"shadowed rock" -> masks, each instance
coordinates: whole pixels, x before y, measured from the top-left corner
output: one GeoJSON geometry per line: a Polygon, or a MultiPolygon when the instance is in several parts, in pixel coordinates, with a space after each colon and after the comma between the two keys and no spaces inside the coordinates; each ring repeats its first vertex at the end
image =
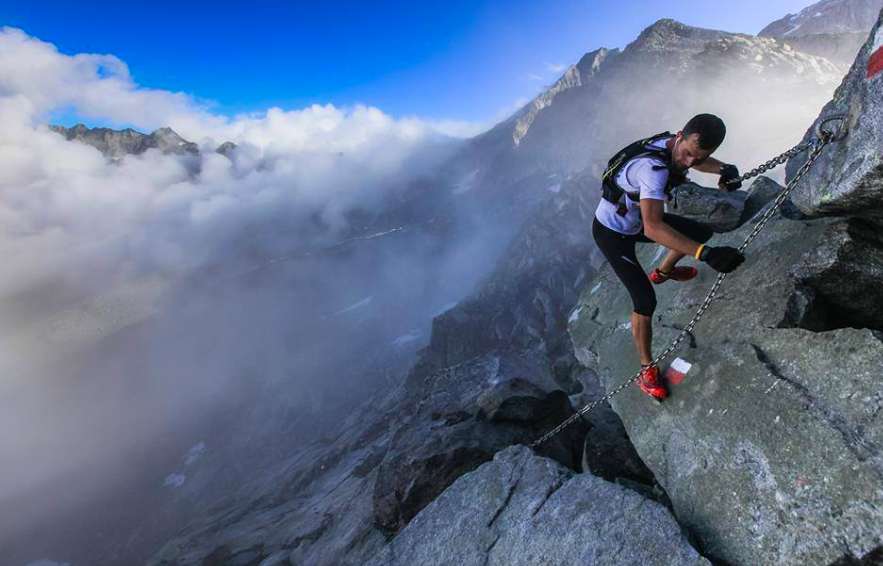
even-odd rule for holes
{"type": "Polygon", "coordinates": [[[365,566],[455,565],[460,566],[514,566],[591,564],[597,566],[710,565],[689,544],[675,521],[664,507],[622,487],[586,473],[577,474],[552,460],[538,456],[525,446],[512,446],[496,454],[493,460],[462,476],[412,520],[405,529],[365,566]]]}
{"type": "MultiPolygon", "coordinates": [[[[374,507],[378,524],[395,533],[458,477],[492,458],[499,449],[536,437],[573,413],[569,400],[552,378],[549,369],[536,354],[493,352],[462,364],[450,370],[437,372],[425,377],[420,398],[411,419],[395,432],[385,457],[380,466],[374,490],[374,507]]],[[[578,423],[573,430],[551,440],[541,449],[570,467],[578,469],[581,458],[581,441],[587,427],[578,423]]]]}

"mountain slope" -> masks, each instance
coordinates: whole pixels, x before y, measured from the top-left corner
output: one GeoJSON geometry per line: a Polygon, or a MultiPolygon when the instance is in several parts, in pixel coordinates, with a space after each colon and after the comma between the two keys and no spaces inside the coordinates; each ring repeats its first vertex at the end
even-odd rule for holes
{"type": "Polygon", "coordinates": [[[867,33],[875,24],[879,13],[883,5],[883,0],[822,0],[805,8],[796,14],[789,14],[779,20],[774,21],[759,32],[759,36],[787,38],[792,39],[796,37],[818,34],[832,34],[858,32],[867,33]]]}
{"type": "MultiPolygon", "coordinates": [[[[242,487],[232,500],[219,504],[216,514],[185,528],[150,564],[196,563],[214,556],[245,562],[332,564],[359,564],[418,519],[430,503],[460,478],[489,462],[495,449],[536,437],[548,424],[572,414],[573,408],[548,388],[551,379],[576,407],[597,398],[600,385],[594,372],[578,368],[565,328],[575,289],[588,284],[597,264],[588,234],[590,218],[598,197],[594,184],[600,165],[624,142],[664,129],[675,129],[696,111],[714,110],[730,118],[732,141],[751,148],[739,150],[749,164],[765,159],[799,137],[840,80],[839,70],[824,59],[798,53],[772,39],[688,27],[672,20],[660,20],[620,53],[586,57],[592,75],[569,69],[556,89],[488,132],[470,141],[440,174],[456,211],[484,206],[484,217],[508,222],[514,235],[502,258],[472,296],[435,319],[431,342],[399,387],[381,404],[372,399],[350,423],[371,435],[354,434],[350,440],[292,455],[266,478],[242,487]],[[756,114],[745,117],[739,109],[757,106],[756,114]],[[353,513],[343,513],[344,504],[352,505],[353,513]],[[272,527],[267,528],[266,517],[275,517],[272,527]],[[338,485],[333,495],[322,492],[338,485]]],[[[645,497],[666,504],[666,496],[652,485],[635,483],[625,465],[610,464],[610,456],[598,448],[604,443],[629,443],[614,427],[599,436],[601,411],[549,443],[540,453],[582,473],[603,468],[591,459],[607,460],[609,479],[626,484],[645,497]],[[596,427],[591,446],[573,445],[586,426],[596,427]]]]}

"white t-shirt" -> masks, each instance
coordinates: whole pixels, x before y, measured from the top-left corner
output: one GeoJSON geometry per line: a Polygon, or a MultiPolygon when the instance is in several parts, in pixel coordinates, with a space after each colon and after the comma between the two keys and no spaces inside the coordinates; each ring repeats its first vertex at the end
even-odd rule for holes
{"type": "MultiPolygon", "coordinates": [[[[666,165],[655,157],[644,157],[631,160],[621,169],[616,178],[619,185],[632,191],[640,193],[640,199],[648,198],[665,201],[664,189],[668,179],[668,169],[652,169],[653,165],[666,165]]],[[[634,201],[624,194],[622,200],[627,208],[626,216],[617,215],[618,206],[601,197],[595,215],[604,226],[619,233],[631,235],[638,234],[642,227],[642,221],[639,202],[634,201]]],[[[663,138],[652,143],[651,147],[664,148],[666,143],[670,138],[663,138]]]]}

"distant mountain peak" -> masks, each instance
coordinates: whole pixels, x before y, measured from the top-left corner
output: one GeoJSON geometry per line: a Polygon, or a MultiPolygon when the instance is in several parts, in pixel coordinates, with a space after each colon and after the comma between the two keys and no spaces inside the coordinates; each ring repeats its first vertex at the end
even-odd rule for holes
{"type": "Polygon", "coordinates": [[[126,155],[138,155],[150,149],[156,149],[165,154],[186,155],[196,155],[200,153],[197,145],[184,139],[169,127],[159,128],[149,135],[138,132],[131,128],[116,130],[102,127],[90,128],[82,124],[77,124],[69,129],[63,126],[49,125],[50,129],[60,134],[70,141],[78,141],[96,148],[106,156],[115,160],[120,159],[126,155]]]}
{"type": "Polygon", "coordinates": [[[636,51],[647,52],[698,51],[707,42],[721,37],[735,35],[727,32],[689,26],[671,18],[663,18],[655,22],[643,30],[635,40],[627,46],[624,52],[631,52],[636,51]]]}
{"type": "Polygon", "coordinates": [[[619,51],[618,47],[614,49],[600,48],[596,50],[585,54],[575,66],[579,73],[581,81],[584,82],[598,73],[603,65],[609,57],[617,55],[619,51]]]}
{"type": "Polygon", "coordinates": [[[836,34],[854,32],[868,32],[874,25],[883,7],[883,0],[822,0],[805,8],[796,14],[789,14],[765,27],[758,35],[770,37],[791,38],[819,34],[836,34]]]}
{"type": "Polygon", "coordinates": [[[522,138],[526,135],[536,116],[540,111],[552,105],[555,98],[560,92],[585,85],[595,77],[607,63],[619,53],[618,49],[611,50],[604,48],[600,48],[584,55],[576,65],[570,65],[560,79],[553,85],[531,101],[525,108],[517,120],[513,132],[512,138],[514,147],[518,146],[522,138]]]}

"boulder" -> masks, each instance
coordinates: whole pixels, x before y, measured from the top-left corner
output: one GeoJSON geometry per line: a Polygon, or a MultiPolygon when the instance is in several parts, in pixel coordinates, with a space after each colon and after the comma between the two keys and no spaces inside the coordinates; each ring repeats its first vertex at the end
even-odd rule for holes
{"type": "Polygon", "coordinates": [[[738,191],[728,192],[701,186],[695,183],[689,182],[678,186],[675,198],[676,207],[671,207],[669,212],[701,222],[707,225],[717,232],[725,232],[735,229],[738,225],[744,209],[747,196],[744,191],[738,191]]]}
{"type": "Polygon", "coordinates": [[[541,457],[525,446],[512,446],[497,453],[492,460],[459,478],[416,516],[407,526],[365,566],[448,566],[514,566],[590,564],[596,566],[710,565],[689,543],[677,523],[666,508],[630,490],[587,473],[578,474],[548,458],[541,457]]]}
{"type": "MultiPolygon", "coordinates": [[[[831,100],[824,108],[814,125],[830,114],[846,112],[848,135],[841,140],[832,143],[824,149],[809,173],[800,181],[793,194],[794,204],[807,215],[846,215],[878,218],[883,217],[883,164],[880,157],[883,146],[883,25],[883,12],[851,68],[831,100]]],[[[805,152],[788,161],[786,178],[789,182],[808,157],[805,152]]],[[[804,136],[805,140],[813,136],[813,127],[804,136]]]]}
{"type": "Polygon", "coordinates": [[[800,282],[798,293],[809,297],[808,304],[813,304],[819,313],[815,326],[829,329],[848,327],[883,329],[883,227],[868,220],[852,218],[837,221],[829,225],[818,246],[807,251],[791,271],[790,275],[800,282]]]}
{"type": "Polygon", "coordinates": [[[742,214],[739,220],[739,226],[753,219],[761,209],[778,196],[784,187],[770,178],[765,176],[758,176],[751,184],[747,192],[742,214]]]}

